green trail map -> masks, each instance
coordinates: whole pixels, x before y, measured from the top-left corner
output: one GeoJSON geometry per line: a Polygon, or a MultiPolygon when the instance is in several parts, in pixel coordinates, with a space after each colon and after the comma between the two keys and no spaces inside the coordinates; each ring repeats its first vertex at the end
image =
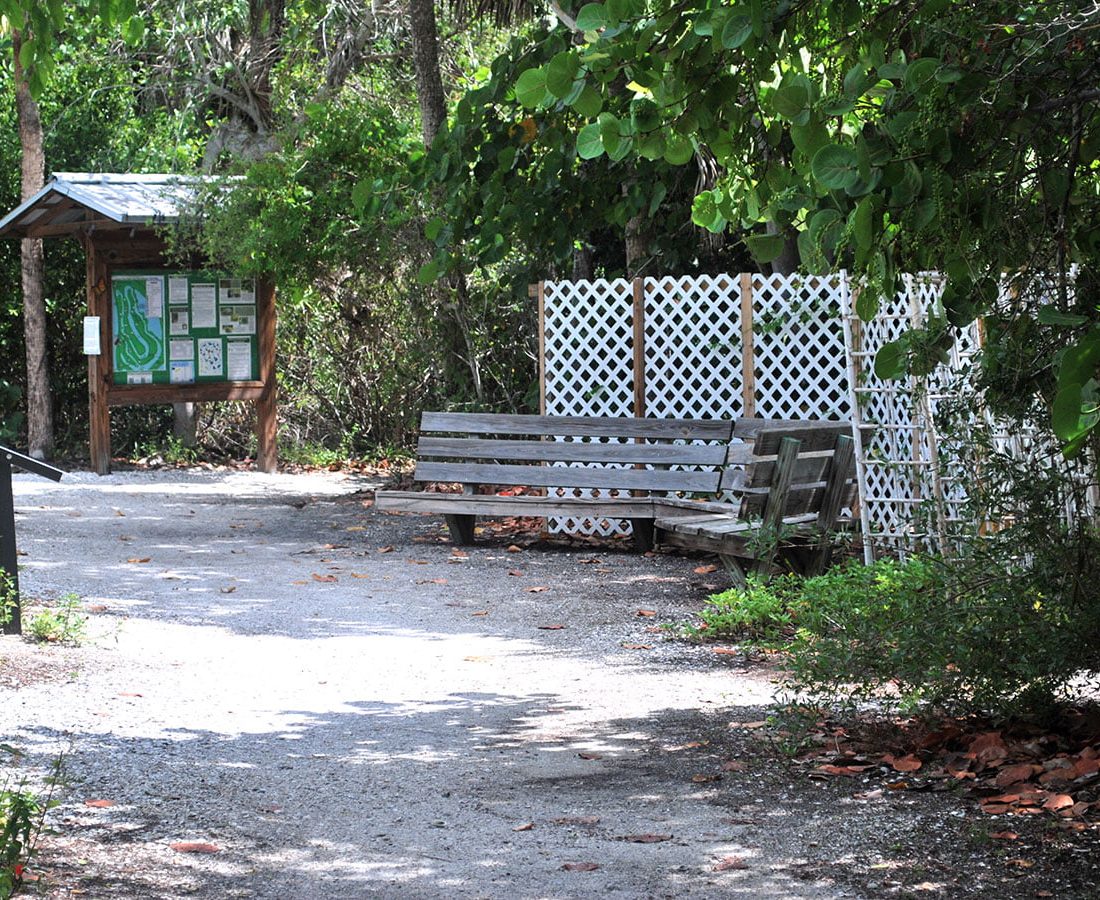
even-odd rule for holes
{"type": "Polygon", "coordinates": [[[150,372],[166,370],[166,345],[163,304],[163,281],[159,278],[134,277],[113,279],[113,310],[114,366],[116,372],[150,372]]]}

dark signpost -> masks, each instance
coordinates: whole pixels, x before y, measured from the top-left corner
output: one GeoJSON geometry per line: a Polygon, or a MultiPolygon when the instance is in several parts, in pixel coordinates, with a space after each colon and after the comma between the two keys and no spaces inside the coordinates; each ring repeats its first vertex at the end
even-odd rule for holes
{"type": "Polygon", "coordinates": [[[0,573],[6,583],[0,586],[0,601],[7,605],[10,616],[4,626],[4,634],[21,634],[21,614],[19,594],[17,553],[12,482],[12,469],[17,468],[58,482],[64,473],[59,469],[0,445],[0,573]]]}

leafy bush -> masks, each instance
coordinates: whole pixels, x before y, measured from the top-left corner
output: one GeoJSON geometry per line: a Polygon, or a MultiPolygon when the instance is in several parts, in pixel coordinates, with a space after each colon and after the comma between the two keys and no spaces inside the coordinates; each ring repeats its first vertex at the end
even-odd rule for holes
{"type": "Polygon", "coordinates": [[[735,587],[711,596],[698,616],[698,621],[680,626],[680,635],[692,639],[703,640],[717,638],[748,638],[756,643],[783,644],[789,639],[794,618],[794,610],[800,602],[801,580],[794,576],[785,576],[770,582],[755,574],[749,574],[746,587],[735,587]]]}
{"type": "MultiPolygon", "coordinates": [[[[37,840],[42,831],[47,811],[56,805],[52,795],[53,788],[61,779],[63,757],[57,756],[45,781],[46,787],[44,794],[30,789],[25,781],[20,781],[13,786],[10,780],[0,785],[0,900],[9,900],[23,885],[25,864],[34,854],[37,840]]],[[[7,744],[0,744],[0,751],[18,759],[20,752],[7,744]]]]}
{"type": "Polygon", "coordinates": [[[75,644],[81,644],[86,636],[87,617],[82,613],[78,596],[74,594],[66,594],[60,601],[56,608],[44,608],[32,617],[27,627],[33,639],[40,642],[75,644]]]}

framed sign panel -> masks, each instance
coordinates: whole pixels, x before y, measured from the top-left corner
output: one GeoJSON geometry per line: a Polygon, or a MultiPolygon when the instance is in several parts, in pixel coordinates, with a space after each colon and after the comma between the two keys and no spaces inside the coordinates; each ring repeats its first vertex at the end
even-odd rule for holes
{"type": "Polygon", "coordinates": [[[115,272],[111,278],[111,327],[113,383],[119,385],[162,384],[182,385],[209,382],[251,382],[260,378],[256,289],[254,281],[205,272],[115,272]]]}

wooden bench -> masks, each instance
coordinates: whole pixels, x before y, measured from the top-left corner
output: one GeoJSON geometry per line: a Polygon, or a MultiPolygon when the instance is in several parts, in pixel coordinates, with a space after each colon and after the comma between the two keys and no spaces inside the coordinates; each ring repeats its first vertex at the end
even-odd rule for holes
{"type": "Polygon", "coordinates": [[[747,564],[756,572],[771,572],[776,556],[790,569],[807,575],[821,572],[828,562],[831,546],[827,535],[836,528],[841,510],[856,500],[854,446],[848,423],[819,422],[798,424],[767,424],[760,428],[752,444],[730,445],[721,483],[722,490],[736,493],[741,501],[732,510],[729,503],[695,503],[672,499],[662,503],[654,523],[659,543],[716,553],[735,580],[743,584],[747,564]]]}
{"type": "Polygon", "coordinates": [[[376,494],[377,509],[444,514],[453,539],[460,544],[473,543],[475,516],[563,516],[596,519],[630,519],[638,548],[651,548],[656,497],[690,495],[717,496],[734,423],[729,420],[716,420],[579,417],[424,412],[422,418],[415,474],[416,481],[462,484],[462,494],[425,491],[381,491],[376,494]],[[544,488],[544,496],[504,496],[494,493],[475,493],[475,487],[519,486],[544,488]],[[600,496],[578,496],[579,489],[596,489],[600,496]]]}
{"type": "Polygon", "coordinates": [[[717,420],[606,418],[425,412],[422,418],[415,477],[420,482],[462,484],[463,493],[424,491],[378,491],[374,503],[379,510],[443,514],[455,543],[472,544],[476,516],[548,516],[630,520],[639,550],[653,546],[655,528],[662,543],[716,552],[735,575],[762,529],[828,530],[853,493],[851,443],[848,423],[753,419],[717,420]],[[475,491],[509,485],[543,488],[542,496],[519,496],[475,491]],[[734,491],[741,499],[739,504],[716,501],[722,491],[734,491]],[[578,496],[579,489],[596,489],[600,496],[578,496]]]}

